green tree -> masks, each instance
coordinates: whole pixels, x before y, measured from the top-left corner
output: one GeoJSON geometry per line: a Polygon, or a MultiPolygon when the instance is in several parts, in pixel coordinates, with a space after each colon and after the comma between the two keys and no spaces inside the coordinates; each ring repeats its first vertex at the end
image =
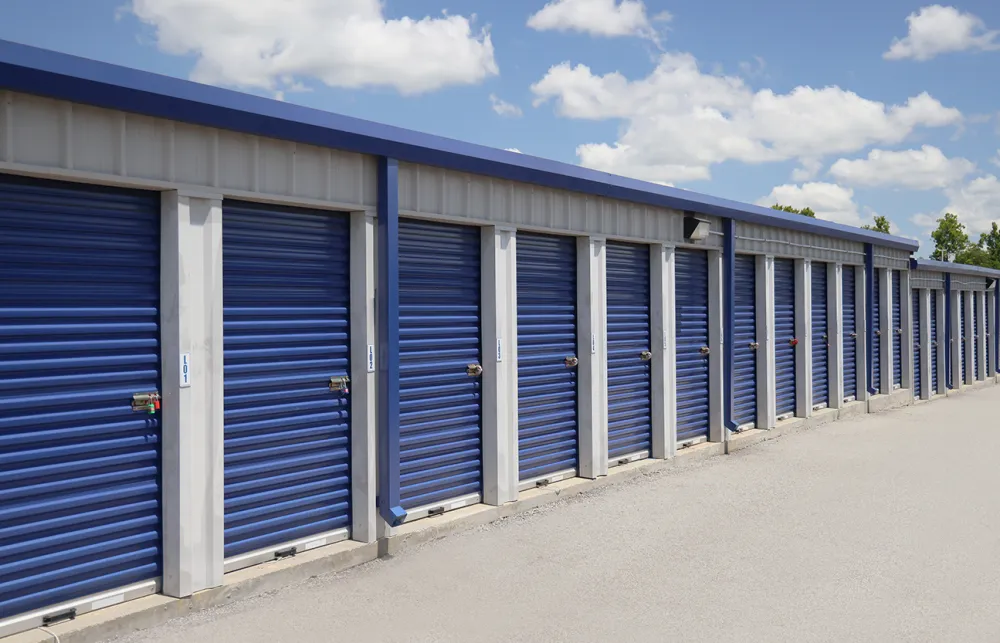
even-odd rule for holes
{"type": "Polygon", "coordinates": [[[816,218],[815,212],[811,208],[807,207],[801,209],[790,206],[775,204],[770,209],[796,214],[798,214],[812,218],[816,218]]]}
{"type": "Polygon", "coordinates": [[[994,267],[1000,269],[1000,228],[996,222],[994,222],[990,231],[981,234],[979,245],[987,254],[994,267]]]}
{"type": "Polygon", "coordinates": [[[967,247],[958,253],[955,258],[955,263],[985,267],[990,268],[998,268],[1000,265],[996,264],[990,256],[988,252],[982,246],[969,243],[967,247]]]}
{"type": "Polygon", "coordinates": [[[880,215],[875,215],[873,225],[862,225],[862,229],[874,231],[886,234],[891,234],[891,224],[887,217],[880,215]]]}
{"type": "Polygon", "coordinates": [[[964,224],[959,222],[957,215],[949,212],[942,217],[938,219],[938,228],[930,235],[935,244],[935,249],[931,255],[932,259],[944,261],[953,261],[969,244],[969,239],[964,224]]]}

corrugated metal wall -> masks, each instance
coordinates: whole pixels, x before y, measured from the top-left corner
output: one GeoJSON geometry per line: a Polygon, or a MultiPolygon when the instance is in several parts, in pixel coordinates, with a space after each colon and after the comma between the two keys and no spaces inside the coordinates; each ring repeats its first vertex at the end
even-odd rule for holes
{"type": "Polygon", "coordinates": [[[837,262],[855,265],[864,265],[864,247],[862,243],[780,228],[740,222],[736,222],[736,247],[739,252],[770,255],[778,257],[804,258],[828,262],[837,262]]]}

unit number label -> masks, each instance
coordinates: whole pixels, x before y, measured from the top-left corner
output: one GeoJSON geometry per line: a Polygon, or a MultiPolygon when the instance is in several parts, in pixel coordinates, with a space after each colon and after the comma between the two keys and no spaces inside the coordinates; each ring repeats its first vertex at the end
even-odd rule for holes
{"type": "Polygon", "coordinates": [[[191,353],[182,353],[180,356],[180,379],[179,386],[182,388],[190,387],[191,383],[190,382],[191,353]]]}
{"type": "Polygon", "coordinates": [[[502,338],[497,338],[496,345],[496,359],[497,363],[502,362],[503,357],[502,344],[502,338]]]}
{"type": "Polygon", "coordinates": [[[375,353],[373,344],[369,344],[367,348],[367,372],[371,373],[375,373],[375,353]]]}
{"type": "Polygon", "coordinates": [[[662,346],[663,350],[667,350],[668,342],[667,333],[665,332],[663,333],[662,346]]]}
{"type": "Polygon", "coordinates": [[[596,334],[592,334],[591,343],[591,350],[592,354],[596,354],[596,334]]]}

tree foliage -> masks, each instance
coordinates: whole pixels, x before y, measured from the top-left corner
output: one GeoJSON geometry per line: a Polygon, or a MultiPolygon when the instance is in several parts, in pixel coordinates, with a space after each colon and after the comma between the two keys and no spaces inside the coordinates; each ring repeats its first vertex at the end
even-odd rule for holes
{"type": "Polygon", "coordinates": [[[978,243],[972,242],[966,232],[965,225],[960,222],[957,215],[949,212],[938,220],[938,228],[930,235],[935,244],[935,249],[931,256],[933,259],[996,269],[1000,269],[1000,227],[994,222],[990,231],[982,233],[978,243]]]}
{"type": "Polygon", "coordinates": [[[770,209],[806,216],[812,218],[816,218],[815,212],[811,208],[807,207],[801,209],[786,205],[774,204],[770,209]]]}
{"type": "Polygon", "coordinates": [[[887,217],[880,215],[875,215],[873,225],[861,225],[862,229],[874,231],[886,234],[891,234],[891,224],[887,217]]]}

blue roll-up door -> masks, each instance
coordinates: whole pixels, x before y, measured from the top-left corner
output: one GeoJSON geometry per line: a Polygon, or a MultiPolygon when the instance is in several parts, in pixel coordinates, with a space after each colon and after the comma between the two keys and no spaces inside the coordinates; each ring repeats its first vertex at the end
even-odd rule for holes
{"type": "Polygon", "coordinates": [[[966,364],[967,360],[966,337],[966,299],[964,291],[959,293],[960,305],[960,333],[961,379],[961,384],[966,384],[966,364]]]}
{"type": "Polygon", "coordinates": [[[937,316],[938,304],[938,291],[932,290],[930,300],[930,353],[929,358],[931,382],[931,394],[937,394],[939,390],[938,380],[939,374],[938,349],[937,350],[938,343],[943,340],[939,337],[938,330],[937,316]]]}
{"type": "Polygon", "coordinates": [[[842,297],[843,307],[842,314],[843,336],[843,357],[844,391],[845,400],[857,399],[857,355],[858,333],[856,318],[856,267],[844,265],[842,273],[842,297]]]}
{"type": "Polygon", "coordinates": [[[979,320],[979,301],[981,296],[979,292],[973,292],[973,353],[972,357],[973,375],[973,380],[980,380],[978,359],[980,351],[980,336],[981,332],[979,320]]]}
{"type": "Polygon", "coordinates": [[[734,320],[733,419],[738,426],[755,426],[757,417],[757,357],[756,310],[756,257],[751,255],[737,255],[735,266],[735,295],[733,311],[734,320]]]}
{"type": "Polygon", "coordinates": [[[811,308],[812,318],[811,322],[812,340],[812,377],[813,391],[812,402],[813,408],[829,406],[829,348],[827,272],[827,264],[823,263],[813,262],[811,269],[811,281],[812,297],[811,308]]]}
{"type": "Polygon", "coordinates": [[[921,395],[922,377],[922,367],[921,363],[922,353],[920,341],[921,324],[920,311],[920,290],[912,290],[912,308],[913,330],[912,336],[914,377],[913,378],[913,394],[918,397],[921,395]]]}
{"type": "Polygon", "coordinates": [[[901,367],[902,347],[905,339],[902,333],[902,304],[901,281],[900,271],[896,270],[892,270],[891,274],[892,278],[892,331],[893,380],[894,388],[900,388],[902,379],[901,376],[901,367]]]}
{"type": "Polygon", "coordinates": [[[576,239],[572,237],[548,236],[518,233],[516,243],[517,295],[518,458],[519,478],[525,480],[547,476],[562,471],[576,471],[578,466],[577,369],[567,365],[567,358],[576,357],[577,345],[576,239]]]}
{"type": "Polygon", "coordinates": [[[651,447],[652,430],[651,409],[651,379],[650,254],[648,245],[608,242],[606,246],[607,300],[608,416],[608,439],[609,459],[614,460],[643,453],[648,454],[651,447]]]}
{"type": "Polygon", "coordinates": [[[709,432],[710,411],[709,406],[709,355],[708,286],[708,255],[703,251],[678,248],[675,252],[675,285],[676,365],[677,442],[684,442],[707,437],[709,432]]]}
{"type": "Polygon", "coordinates": [[[223,204],[224,405],[225,553],[226,558],[287,543],[297,539],[350,527],[350,409],[349,384],[331,386],[331,379],[349,376],[350,232],[348,215],[225,200],[223,204]]]}
{"type": "Polygon", "coordinates": [[[871,386],[875,391],[875,395],[881,393],[881,363],[882,359],[881,354],[882,333],[881,326],[881,273],[882,269],[876,268],[874,270],[873,290],[872,294],[873,308],[872,320],[869,321],[874,330],[872,334],[872,377],[871,386]]]}
{"type": "Polygon", "coordinates": [[[160,391],[160,194],[0,176],[0,619],[157,578],[161,575],[160,412],[132,409],[133,395],[160,391]]]}
{"type": "Polygon", "coordinates": [[[794,415],[796,407],[796,343],[795,276],[794,261],[790,259],[774,259],[775,354],[776,396],[776,413],[779,418],[794,415]]]}
{"type": "Polygon", "coordinates": [[[482,493],[481,381],[476,368],[481,366],[481,267],[480,232],[479,228],[401,219],[399,226],[400,404],[401,507],[408,510],[482,493]]]}

